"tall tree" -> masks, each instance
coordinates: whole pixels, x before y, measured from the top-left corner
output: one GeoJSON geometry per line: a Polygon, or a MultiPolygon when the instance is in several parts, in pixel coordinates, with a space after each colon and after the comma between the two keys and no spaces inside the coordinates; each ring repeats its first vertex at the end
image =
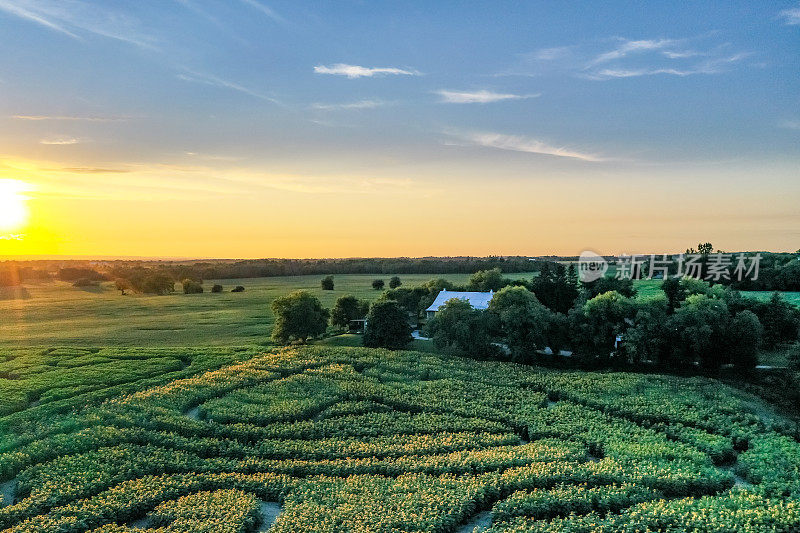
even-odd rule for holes
{"type": "Polygon", "coordinates": [[[411,330],[408,320],[408,314],[396,301],[384,300],[373,303],[367,316],[367,323],[363,339],[364,346],[371,347],[379,347],[393,349],[401,349],[405,347],[412,341],[411,330]]]}
{"type": "Polygon", "coordinates": [[[344,329],[349,326],[350,321],[365,318],[369,309],[369,304],[366,300],[362,300],[350,295],[339,297],[331,311],[331,324],[332,326],[344,329]]]}
{"type": "Polygon", "coordinates": [[[323,308],[319,300],[308,292],[300,290],[293,292],[286,296],[276,298],[271,305],[275,318],[275,323],[272,334],[272,339],[283,344],[295,341],[305,343],[309,338],[321,335],[326,331],[329,314],[328,310],[323,308]]]}

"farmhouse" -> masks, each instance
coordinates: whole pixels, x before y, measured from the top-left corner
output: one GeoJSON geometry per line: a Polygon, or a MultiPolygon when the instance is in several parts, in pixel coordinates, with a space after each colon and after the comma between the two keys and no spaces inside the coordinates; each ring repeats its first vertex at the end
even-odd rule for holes
{"type": "Polygon", "coordinates": [[[481,310],[486,310],[494,294],[493,291],[485,292],[475,292],[453,291],[441,290],[432,305],[426,309],[426,317],[429,319],[434,317],[439,310],[448,300],[455,299],[459,299],[467,301],[474,309],[481,310]]]}

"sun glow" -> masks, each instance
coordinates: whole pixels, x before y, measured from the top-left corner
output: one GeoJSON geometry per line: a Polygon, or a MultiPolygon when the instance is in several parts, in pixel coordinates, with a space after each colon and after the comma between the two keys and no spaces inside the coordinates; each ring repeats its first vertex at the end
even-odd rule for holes
{"type": "Polygon", "coordinates": [[[28,216],[28,208],[26,204],[27,198],[23,193],[30,190],[30,186],[26,183],[18,180],[10,179],[0,179],[0,232],[7,232],[21,229],[26,223],[28,216]]]}

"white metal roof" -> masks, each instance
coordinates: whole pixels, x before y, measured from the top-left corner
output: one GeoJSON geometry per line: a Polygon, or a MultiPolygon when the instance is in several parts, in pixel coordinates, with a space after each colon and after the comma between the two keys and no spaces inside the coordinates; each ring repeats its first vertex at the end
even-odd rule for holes
{"type": "Polygon", "coordinates": [[[432,304],[426,311],[438,311],[448,300],[455,299],[459,299],[467,301],[474,309],[483,310],[487,309],[494,294],[493,291],[485,292],[466,292],[441,290],[432,304]]]}

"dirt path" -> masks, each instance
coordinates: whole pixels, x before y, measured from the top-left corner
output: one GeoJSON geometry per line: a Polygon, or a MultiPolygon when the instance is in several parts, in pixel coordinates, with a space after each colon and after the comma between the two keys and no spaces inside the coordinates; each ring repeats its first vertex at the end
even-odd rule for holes
{"type": "Polygon", "coordinates": [[[17,484],[16,480],[11,480],[4,483],[0,484],[0,495],[2,495],[2,499],[0,502],[0,507],[4,507],[9,506],[14,504],[14,500],[16,495],[17,484]]]}
{"type": "Polygon", "coordinates": [[[474,516],[471,521],[458,529],[456,533],[470,533],[482,531],[488,528],[491,524],[492,515],[490,511],[484,511],[474,516]]]}
{"type": "Polygon", "coordinates": [[[262,500],[260,508],[263,519],[262,523],[257,531],[264,532],[269,530],[282,512],[281,506],[276,502],[263,502],[262,500]]]}

